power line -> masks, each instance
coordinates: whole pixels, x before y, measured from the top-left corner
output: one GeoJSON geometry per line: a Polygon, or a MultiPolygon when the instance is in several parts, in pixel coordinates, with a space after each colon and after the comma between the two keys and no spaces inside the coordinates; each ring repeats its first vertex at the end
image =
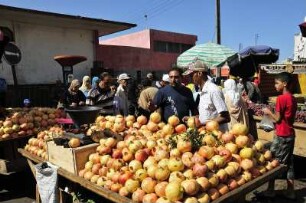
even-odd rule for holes
{"type": "MultiPolygon", "coordinates": [[[[180,1],[176,1],[168,2],[170,3],[164,6],[164,7],[159,10],[158,9],[151,13],[152,14],[147,14],[147,15],[149,19],[149,20],[157,16],[170,9],[172,9],[182,3],[185,0],[178,0],[180,1]]],[[[146,19],[143,19],[139,21],[139,24],[144,23],[142,22],[146,19]]]]}

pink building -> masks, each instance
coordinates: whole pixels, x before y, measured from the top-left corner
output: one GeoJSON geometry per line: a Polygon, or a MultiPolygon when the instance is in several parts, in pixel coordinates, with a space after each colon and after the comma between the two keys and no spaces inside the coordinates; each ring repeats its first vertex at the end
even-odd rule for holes
{"type": "Polygon", "coordinates": [[[109,69],[115,73],[126,72],[138,78],[143,77],[149,72],[154,72],[157,77],[161,76],[161,74],[167,72],[176,62],[177,58],[181,53],[195,45],[198,36],[193,35],[176,33],[149,29],[138,32],[110,39],[100,41],[100,45],[97,51],[97,60],[102,61],[104,68],[109,69]]]}

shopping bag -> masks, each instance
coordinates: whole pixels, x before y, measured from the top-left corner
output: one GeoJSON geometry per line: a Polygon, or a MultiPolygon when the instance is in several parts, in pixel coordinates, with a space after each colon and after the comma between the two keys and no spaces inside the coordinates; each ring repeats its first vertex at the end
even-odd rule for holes
{"type": "Polygon", "coordinates": [[[58,189],[57,184],[58,177],[57,172],[58,167],[48,162],[45,162],[35,165],[36,173],[36,179],[38,188],[42,203],[58,203],[59,201],[58,189]]]}
{"type": "Polygon", "coordinates": [[[273,130],[274,130],[274,124],[270,116],[266,115],[263,115],[263,117],[260,123],[259,124],[259,128],[265,130],[263,131],[269,132],[273,130]]]}

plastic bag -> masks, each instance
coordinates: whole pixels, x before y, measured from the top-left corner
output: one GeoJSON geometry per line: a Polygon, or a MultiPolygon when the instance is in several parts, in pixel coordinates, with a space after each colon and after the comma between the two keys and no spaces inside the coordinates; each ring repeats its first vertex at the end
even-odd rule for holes
{"type": "Polygon", "coordinates": [[[58,167],[46,162],[45,162],[35,165],[36,173],[36,179],[40,196],[41,198],[42,203],[57,203],[59,202],[59,198],[57,184],[57,178],[58,180],[57,171],[58,167]]]}
{"type": "Polygon", "coordinates": [[[263,131],[269,132],[273,130],[274,130],[274,124],[271,118],[267,115],[263,115],[263,117],[260,123],[259,124],[259,128],[265,130],[263,131]]]}

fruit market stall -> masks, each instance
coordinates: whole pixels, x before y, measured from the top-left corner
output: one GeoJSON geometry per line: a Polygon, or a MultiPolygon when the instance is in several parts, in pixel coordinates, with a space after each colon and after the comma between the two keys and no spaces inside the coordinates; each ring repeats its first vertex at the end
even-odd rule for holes
{"type": "MultiPolygon", "coordinates": [[[[94,124],[90,126],[86,134],[90,136],[108,130],[113,132],[113,136],[100,137],[95,149],[88,154],[81,168],[68,172],[65,166],[61,166],[58,174],[103,197],[115,202],[173,202],[177,201],[188,202],[223,202],[236,201],[255,188],[284,172],[285,167],[279,165],[278,161],[273,159],[271,152],[264,148],[262,141],[254,141],[248,133],[247,127],[241,124],[234,125],[230,132],[224,133],[218,130],[218,123],[211,121],[205,127],[197,125],[198,121],[194,117],[189,118],[186,125],[181,123],[176,116],[171,116],[167,123],[161,122],[161,117],[159,113],[153,112],[148,120],[144,115],[139,117],[129,116],[125,117],[119,116],[98,116],[94,124]]],[[[21,154],[31,162],[39,162],[43,160],[37,156],[38,151],[29,146],[25,149],[20,149],[21,154]]],[[[75,150],[74,156],[80,150],[77,144],[74,149],[68,148],[62,149],[68,151],[75,150]]],[[[53,152],[47,146],[47,151],[49,162],[53,152]]],[[[35,144],[37,150],[37,140],[30,142],[35,144]]]]}
{"type": "MultiPolygon", "coordinates": [[[[265,183],[274,178],[285,171],[285,167],[282,165],[280,165],[265,174],[259,178],[255,179],[236,189],[222,196],[212,203],[230,202],[228,201],[235,202],[243,197],[248,193],[265,183]]],[[[106,199],[116,202],[120,203],[125,202],[127,203],[132,202],[136,202],[131,199],[123,196],[117,193],[100,186],[96,184],[86,180],[71,173],[60,167],[57,174],[66,178],[72,182],[76,183],[85,188],[97,194],[106,199]]],[[[23,156],[27,158],[29,164],[33,169],[33,164],[41,162],[45,160],[35,156],[29,152],[23,149],[19,149],[19,151],[23,156]]],[[[39,196],[37,196],[37,203],[39,200],[39,196]]],[[[203,197],[208,199],[207,196],[203,197]]],[[[205,201],[209,203],[209,200],[205,201]]],[[[35,173],[35,171],[32,172],[35,173]]]]}
{"type": "Polygon", "coordinates": [[[0,173],[8,175],[14,172],[23,170],[26,165],[25,163],[25,159],[18,153],[17,149],[24,147],[30,138],[37,135],[38,132],[48,128],[56,124],[55,118],[59,118],[64,116],[60,110],[49,108],[10,108],[6,110],[6,117],[2,120],[0,120],[0,173]]]}

